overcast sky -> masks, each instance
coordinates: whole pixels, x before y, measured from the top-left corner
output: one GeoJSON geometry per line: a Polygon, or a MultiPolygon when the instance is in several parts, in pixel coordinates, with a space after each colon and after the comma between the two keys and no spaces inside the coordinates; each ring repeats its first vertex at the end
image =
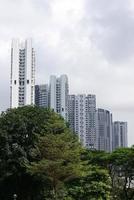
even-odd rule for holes
{"type": "Polygon", "coordinates": [[[36,83],[47,83],[51,74],[61,75],[59,74],[67,74],[69,79],[70,93],[91,93],[96,94],[97,100],[97,107],[110,110],[113,114],[114,120],[119,120],[128,121],[128,131],[129,145],[134,144],[134,57],[134,1],[128,0],[0,0],[0,110],[4,110],[9,107],[9,92],[10,70],[10,48],[12,38],[19,38],[23,40],[30,37],[33,38],[34,45],[36,52],[36,83]]]}

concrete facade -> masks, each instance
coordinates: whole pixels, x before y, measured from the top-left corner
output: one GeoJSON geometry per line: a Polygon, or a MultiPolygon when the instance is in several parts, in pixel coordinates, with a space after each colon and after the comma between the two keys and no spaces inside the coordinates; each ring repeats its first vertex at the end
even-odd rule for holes
{"type": "Polygon", "coordinates": [[[11,69],[10,88],[10,107],[13,108],[26,105],[34,105],[35,101],[35,53],[34,49],[32,45],[32,41],[31,39],[27,39],[24,43],[19,43],[21,42],[17,39],[15,39],[12,41],[11,52],[11,69]]]}
{"type": "Polygon", "coordinates": [[[51,76],[50,77],[49,90],[50,104],[51,105],[49,105],[51,109],[52,109],[56,112],[60,114],[61,114],[62,117],[67,121],[68,121],[68,96],[69,92],[68,79],[67,75],[61,75],[61,76],[57,78],[57,77],[53,75],[51,76]]]}
{"type": "Polygon", "coordinates": [[[126,147],[128,146],[127,131],[127,122],[117,121],[116,120],[113,124],[113,150],[120,147],[126,147]]]}
{"type": "Polygon", "coordinates": [[[42,85],[36,85],[35,88],[35,104],[40,107],[48,108],[49,106],[49,88],[48,84],[44,84],[42,85]]]}
{"type": "Polygon", "coordinates": [[[70,128],[78,135],[79,139],[83,146],[90,149],[96,149],[97,145],[96,130],[96,97],[95,95],[91,95],[81,94],[79,95],[70,95],[69,98],[69,120],[70,128]]]}
{"type": "Polygon", "coordinates": [[[109,110],[102,109],[98,108],[100,109],[97,109],[97,120],[96,125],[97,123],[97,131],[98,145],[97,149],[100,150],[110,152],[112,151],[112,115],[109,110]]]}

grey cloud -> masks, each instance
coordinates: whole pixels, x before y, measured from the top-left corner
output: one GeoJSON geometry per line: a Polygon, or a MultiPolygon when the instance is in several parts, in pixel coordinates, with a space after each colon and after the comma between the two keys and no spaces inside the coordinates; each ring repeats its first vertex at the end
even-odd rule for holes
{"type": "Polygon", "coordinates": [[[53,5],[53,0],[30,0],[32,5],[34,5],[32,6],[36,8],[35,9],[39,11],[40,12],[41,12],[45,15],[50,16],[52,14],[51,9],[52,3],[53,5]],[[44,11],[45,9],[45,13],[44,11]]]}
{"type": "Polygon", "coordinates": [[[86,1],[87,13],[89,13],[89,17],[88,22],[92,23],[92,42],[102,51],[104,56],[111,62],[120,62],[118,63],[126,62],[133,56],[134,48],[134,12],[130,9],[130,5],[129,0],[114,0],[110,1],[104,0],[99,1],[97,0],[88,0],[86,1]]]}
{"type": "Polygon", "coordinates": [[[58,58],[57,51],[52,48],[51,48],[46,44],[48,43],[44,43],[44,45],[40,44],[42,43],[40,42],[37,44],[36,42],[36,53],[37,51],[36,58],[36,65],[37,63],[36,70],[36,82],[37,84],[42,83],[48,83],[49,76],[53,73],[54,74],[56,74],[58,70],[59,72],[59,68],[61,64],[61,63],[58,58]]]}

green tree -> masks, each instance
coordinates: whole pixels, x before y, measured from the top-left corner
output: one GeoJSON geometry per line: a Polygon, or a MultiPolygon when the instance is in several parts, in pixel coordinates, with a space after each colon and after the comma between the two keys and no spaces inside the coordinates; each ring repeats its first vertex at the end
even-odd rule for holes
{"type": "Polygon", "coordinates": [[[69,183],[68,187],[69,193],[69,194],[73,199],[78,200],[110,200],[111,194],[110,195],[111,189],[111,180],[109,175],[107,171],[96,166],[88,166],[88,170],[85,174],[85,175],[69,183]]]}
{"type": "Polygon", "coordinates": [[[134,150],[133,146],[130,148],[120,148],[111,153],[108,153],[101,151],[86,152],[87,158],[88,156],[89,163],[97,166],[101,168],[101,169],[105,169],[108,170],[109,175],[111,178],[112,200],[113,199],[120,200],[124,199],[125,200],[134,199],[134,154],[134,150]]]}
{"type": "Polygon", "coordinates": [[[112,181],[112,188],[113,198],[122,199],[126,200],[130,200],[134,199],[134,160],[134,149],[133,147],[131,148],[120,148],[114,151],[109,157],[109,171],[112,181]]]}
{"type": "MultiPolygon", "coordinates": [[[[40,141],[38,146],[40,151],[40,161],[31,163],[28,167],[28,172],[35,176],[39,176],[42,180],[42,182],[47,182],[47,187],[48,185],[47,191],[45,190],[44,192],[45,198],[52,199],[62,199],[66,198],[67,192],[65,186],[65,184],[71,180],[73,180],[77,177],[80,177],[82,173],[82,167],[83,169],[82,163],[80,157],[81,153],[83,150],[78,142],[77,138],[74,135],[70,134],[67,130],[67,132],[59,134],[50,134],[40,137],[39,141],[40,141]]],[[[46,189],[46,185],[45,184],[44,189],[46,189]]]]}
{"type": "Polygon", "coordinates": [[[39,135],[55,133],[55,134],[63,132],[63,134],[65,130],[68,130],[64,121],[60,116],[53,112],[53,111],[41,108],[29,106],[8,110],[2,113],[0,117],[0,192],[0,199],[11,199],[13,194],[13,193],[17,193],[19,199],[29,199],[31,195],[31,199],[37,199],[37,193],[38,195],[42,184],[41,185],[39,177],[34,178],[26,172],[26,165],[31,162],[40,160],[40,153],[38,149],[38,139],[39,135]]]}
{"type": "Polygon", "coordinates": [[[11,199],[13,194],[17,192],[19,200],[48,200],[52,199],[63,200],[73,200],[104,199],[108,200],[110,195],[110,179],[106,168],[108,160],[104,165],[105,158],[105,154],[101,153],[100,155],[82,148],[78,141],[76,136],[72,134],[68,128],[66,123],[61,116],[48,109],[39,108],[37,107],[27,106],[25,107],[8,110],[0,115],[0,199],[6,200],[11,199]]]}
{"type": "Polygon", "coordinates": [[[109,200],[111,197],[111,179],[106,166],[107,166],[107,153],[99,151],[91,151],[87,149],[83,152],[82,151],[81,158],[83,162],[84,160],[84,168],[82,176],[73,181],[68,184],[69,189],[69,193],[73,199],[82,200],[96,200],[94,199],[101,200],[109,200]]]}

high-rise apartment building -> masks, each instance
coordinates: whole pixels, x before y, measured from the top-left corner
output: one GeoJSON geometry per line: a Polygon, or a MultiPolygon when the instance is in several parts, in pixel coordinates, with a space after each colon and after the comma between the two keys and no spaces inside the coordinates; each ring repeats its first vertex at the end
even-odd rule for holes
{"type": "Polygon", "coordinates": [[[14,39],[12,42],[11,53],[11,71],[10,90],[10,107],[12,108],[27,105],[32,105],[34,104],[35,96],[35,52],[32,44],[32,40],[30,39],[27,40],[23,43],[19,43],[21,42],[17,39],[14,39]]]}
{"type": "Polygon", "coordinates": [[[112,150],[112,115],[108,110],[100,109],[101,108],[97,109],[97,122],[96,120],[97,127],[96,125],[97,129],[97,135],[98,145],[97,149],[99,150],[108,151],[106,152],[111,152],[112,150]]]}
{"type": "Polygon", "coordinates": [[[70,127],[78,136],[80,141],[83,145],[84,146],[90,149],[96,149],[97,145],[96,130],[96,99],[95,95],[88,95],[83,94],[79,95],[70,95],[69,98],[68,108],[69,114],[69,121],[70,127]]]}
{"type": "Polygon", "coordinates": [[[42,85],[36,85],[35,88],[35,104],[40,107],[48,108],[49,106],[49,88],[48,84],[44,84],[42,85]]]}
{"type": "Polygon", "coordinates": [[[61,114],[62,117],[66,120],[68,120],[68,96],[69,90],[68,83],[68,79],[67,75],[61,75],[61,76],[57,78],[56,76],[52,75],[50,78],[49,90],[50,104],[50,108],[52,109],[56,112],[60,114],[61,114]]]}
{"type": "Polygon", "coordinates": [[[115,121],[113,124],[113,150],[120,147],[126,147],[128,146],[127,135],[127,122],[115,121]]]}
{"type": "Polygon", "coordinates": [[[75,100],[76,98],[75,97],[77,96],[73,95],[69,95],[68,98],[68,122],[70,127],[73,132],[75,132],[75,100]]]}

